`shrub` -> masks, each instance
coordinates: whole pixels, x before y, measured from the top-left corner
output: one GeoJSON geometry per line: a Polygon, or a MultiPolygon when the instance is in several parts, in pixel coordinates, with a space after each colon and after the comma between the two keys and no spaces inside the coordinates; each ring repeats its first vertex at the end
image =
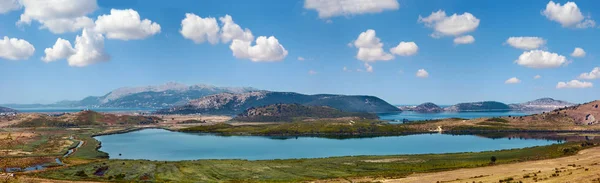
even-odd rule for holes
{"type": "Polygon", "coordinates": [[[490,118],[485,121],[494,122],[498,122],[505,123],[509,122],[508,120],[501,118],[490,118]]]}
{"type": "Polygon", "coordinates": [[[77,172],[76,171],[75,176],[84,177],[88,177],[86,173],[82,170],[81,170],[77,172]]]}

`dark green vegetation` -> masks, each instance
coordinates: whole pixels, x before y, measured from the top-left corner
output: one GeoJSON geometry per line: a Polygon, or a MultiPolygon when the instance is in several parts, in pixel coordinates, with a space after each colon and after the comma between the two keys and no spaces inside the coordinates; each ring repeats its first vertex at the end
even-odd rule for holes
{"type": "Polygon", "coordinates": [[[467,168],[487,166],[492,164],[491,157],[495,157],[494,164],[501,164],[561,157],[574,154],[580,150],[592,146],[592,144],[578,142],[520,149],[470,153],[434,154],[414,155],[372,156],[338,157],[311,159],[267,160],[254,161],[238,160],[204,160],[171,162],[138,160],[105,160],[82,165],[77,165],[51,171],[35,174],[35,176],[54,179],[70,180],[111,181],[140,182],[146,181],[163,182],[293,182],[346,177],[363,177],[367,176],[384,177],[403,177],[413,173],[444,171],[461,168],[467,168]]]}
{"type": "Polygon", "coordinates": [[[289,122],[307,119],[330,118],[355,117],[362,119],[378,119],[377,114],[356,112],[345,112],[330,107],[320,106],[306,106],[298,104],[273,104],[261,107],[253,107],[246,110],[233,119],[235,121],[265,122],[289,122]]]}
{"type": "Polygon", "coordinates": [[[415,133],[416,131],[409,128],[403,125],[396,125],[374,120],[339,121],[328,121],[320,120],[322,121],[297,122],[273,124],[259,125],[233,125],[222,123],[214,125],[198,126],[181,129],[182,132],[191,132],[214,133],[225,135],[269,135],[273,136],[288,135],[316,136],[321,135],[357,135],[361,136],[374,135],[394,135],[415,133]]]}
{"type": "Polygon", "coordinates": [[[488,118],[490,119],[486,119],[485,121],[490,122],[495,122],[508,123],[509,121],[505,119],[501,118],[488,118]]]}
{"type": "Polygon", "coordinates": [[[335,95],[324,94],[316,95],[307,95],[290,92],[281,92],[260,91],[237,94],[225,93],[207,96],[202,98],[190,101],[187,105],[180,106],[159,110],[155,113],[162,114],[194,114],[198,113],[207,114],[230,115],[236,115],[249,108],[269,105],[274,104],[293,104],[295,103],[310,106],[328,106],[342,111],[351,112],[388,113],[386,112],[400,112],[400,109],[386,102],[379,98],[372,96],[357,96],[335,95]]]}
{"type": "Polygon", "coordinates": [[[109,157],[107,153],[98,150],[100,147],[100,142],[88,135],[77,135],[76,138],[85,142],[82,146],[78,148],[76,152],[70,156],[74,158],[87,159],[107,158],[109,157]]]}
{"type": "Polygon", "coordinates": [[[500,102],[492,101],[484,101],[482,102],[462,103],[457,104],[446,108],[446,110],[451,111],[459,112],[464,111],[510,111],[511,109],[508,105],[500,102]]]}

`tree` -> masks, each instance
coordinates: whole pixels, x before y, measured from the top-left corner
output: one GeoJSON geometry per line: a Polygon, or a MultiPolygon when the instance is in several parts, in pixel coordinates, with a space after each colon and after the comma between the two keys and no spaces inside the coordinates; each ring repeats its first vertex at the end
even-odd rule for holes
{"type": "Polygon", "coordinates": [[[491,160],[490,158],[491,162],[491,164],[495,164],[495,163],[497,159],[495,156],[491,156],[491,160]]]}

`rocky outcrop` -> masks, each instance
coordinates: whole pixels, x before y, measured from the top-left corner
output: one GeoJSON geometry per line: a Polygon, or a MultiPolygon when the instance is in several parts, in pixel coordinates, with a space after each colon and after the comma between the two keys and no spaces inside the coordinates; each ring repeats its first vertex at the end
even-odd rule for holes
{"type": "Polygon", "coordinates": [[[437,105],[433,103],[429,102],[426,103],[424,103],[417,106],[412,109],[413,111],[421,113],[438,113],[443,111],[444,110],[437,105]]]}
{"type": "Polygon", "coordinates": [[[254,91],[256,92],[249,92],[236,94],[230,93],[225,93],[207,96],[198,99],[192,100],[186,105],[178,106],[159,110],[155,113],[162,114],[214,114],[233,115],[238,114],[249,108],[275,104],[299,104],[309,106],[326,106],[347,112],[389,113],[390,112],[400,112],[401,110],[376,97],[370,96],[357,96],[335,95],[324,94],[316,95],[307,95],[289,92],[254,91]]]}

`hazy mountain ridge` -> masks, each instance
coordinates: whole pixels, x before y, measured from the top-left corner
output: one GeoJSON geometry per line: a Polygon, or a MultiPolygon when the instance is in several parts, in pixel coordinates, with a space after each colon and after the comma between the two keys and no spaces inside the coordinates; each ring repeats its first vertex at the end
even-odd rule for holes
{"type": "Polygon", "coordinates": [[[18,112],[18,111],[11,108],[5,107],[0,106],[0,113],[7,113],[18,112]]]}
{"type": "Polygon", "coordinates": [[[51,104],[7,104],[7,106],[18,108],[30,108],[75,107],[98,108],[106,107],[109,108],[162,108],[185,104],[190,100],[199,98],[204,96],[221,93],[242,93],[252,91],[257,91],[257,89],[246,87],[219,87],[201,84],[188,86],[183,84],[170,82],[162,85],[135,87],[127,87],[119,88],[110,92],[103,96],[90,96],[78,101],[61,101],[51,104]]]}
{"type": "Polygon", "coordinates": [[[424,113],[433,112],[440,112],[444,111],[455,112],[480,111],[480,112],[495,111],[550,111],[555,109],[567,107],[575,105],[575,104],[568,102],[547,97],[521,103],[513,104],[506,104],[501,102],[493,101],[470,102],[457,104],[447,107],[442,110],[437,110],[436,104],[428,102],[417,106],[403,106],[399,109],[424,113]]]}
{"type": "Polygon", "coordinates": [[[376,97],[370,96],[357,96],[335,95],[324,94],[316,95],[307,95],[289,92],[254,91],[256,92],[239,93],[241,94],[224,93],[207,96],[191,101],[185,105],[159,110],[155,113],[164,114],[194,114],[198,113],[207,114],[218,114],[233,115],[241,113],[245,110],[250,108],[275,104],[299,104],[311,106],[326,106],[347,112],[364,112],[375,113],[400,112],[401,110],[382,100],[376,97]]]}
{"type": "Polygon", "coordinates": [[[512,109],[508,105],[501,102],[493,101],[483,101],[479,102],[461,103],[460,103],[443,109],[446,111],[457,112],[478,111],[509,111],[512,109]]]}

